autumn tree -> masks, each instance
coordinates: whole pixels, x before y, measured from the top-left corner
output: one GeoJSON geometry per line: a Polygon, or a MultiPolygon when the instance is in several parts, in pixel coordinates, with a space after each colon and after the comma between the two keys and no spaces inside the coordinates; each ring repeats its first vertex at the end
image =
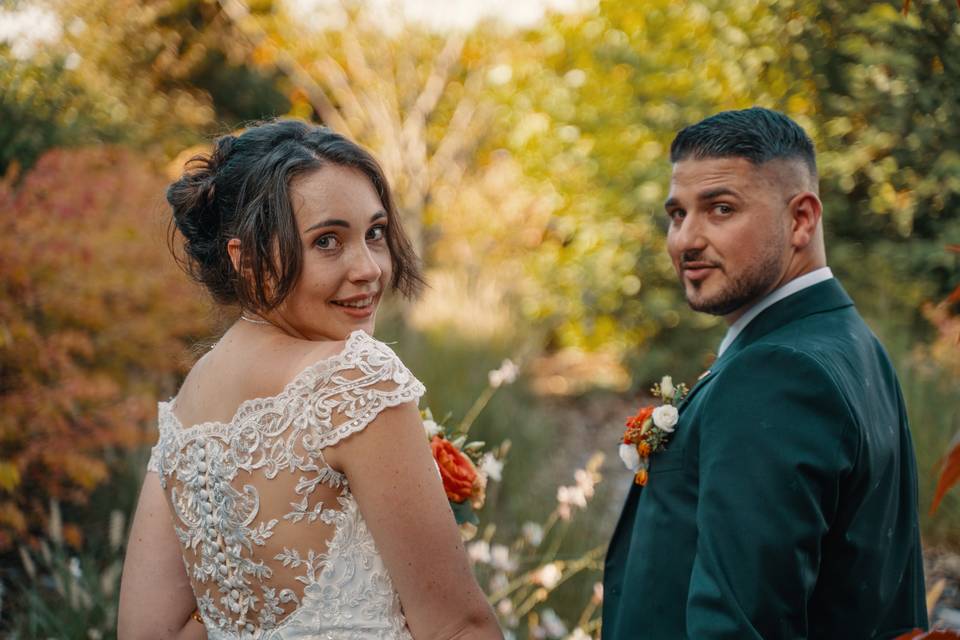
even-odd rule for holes
{"type": "MultiPolygon", "coordinates": [[[[44,155],[16,189],[9,179],[0,185],[0,372],[0,550],[36,531],[45,521],[50,498],[82,505],[92,490],[109,476],[110,463],[127,450],[155,439],[156,394],[171,394],[184,370],[184,346],[209,334],[212,315],[199,294],[175,267],[166,248],[165,176],[129,151],[107,148],[78,151],[53,151],[44,155]]],[[[80,530],[69,525],[64,533],[72,544],[80,543],[80,530]]]]}

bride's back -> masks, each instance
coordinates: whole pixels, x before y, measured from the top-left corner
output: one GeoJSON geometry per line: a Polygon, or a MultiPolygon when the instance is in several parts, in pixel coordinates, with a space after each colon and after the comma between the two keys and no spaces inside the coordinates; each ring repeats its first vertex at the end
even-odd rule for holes
{"type": "Polygon", "coordinates": [[[313,633],[325,628],[349,629],[360,636],[407,637],[398,599],[343,474],[328,464],[323,450],[365,427],[383,408],[416,399],[423,390],[388,347],[357,330],[344,342],[305,344],[279,335],[262,340],[241,325],[195,365],[175,401],[160,404],[160,436],[149,465],[158,473],[171,508],[200,615],[208,626],[227,634],[262,633],[278,638],[299,631],[313,633]],[[316,360],[290,377],[285,373],[299,366],[305,350],[316,360]],[[263,368],[256,366],[266,354],[274,364],[263,368]],[[369,615],[358,623],[352,619],[361,609],[369,615]]]}

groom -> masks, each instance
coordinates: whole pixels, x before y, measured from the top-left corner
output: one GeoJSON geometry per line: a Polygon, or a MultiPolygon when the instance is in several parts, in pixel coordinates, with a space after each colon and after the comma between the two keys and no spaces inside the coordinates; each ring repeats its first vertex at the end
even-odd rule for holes
{"type": "Polygon", "coordinates": [[[723,317],[729,326],[717,359],[680,405],[680,419],[665,450],[651,455],[647,486],[633,485],[610,545],[605,566],[602,638],[609,640],[891,638],[927,623],[918,523],[916,467],[902,395],[889,359],[826,264],[816,164],[812,142],[797,124],[777,112],[757,108],[720,113],[682,130],[671,145],[672,177],[666,209],[669,220],[667,247],[691,308],[723,317]]]}

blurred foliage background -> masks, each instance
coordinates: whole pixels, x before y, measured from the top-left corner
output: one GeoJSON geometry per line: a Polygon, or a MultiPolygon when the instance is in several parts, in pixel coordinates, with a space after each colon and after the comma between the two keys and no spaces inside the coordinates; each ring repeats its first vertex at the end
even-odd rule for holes
{"type": "MultiPolygon", "coordinates": [[[[960,11],[953,1],[916,2],[904,16],[899,2],[842,3],[838,0],[591,1],[517,2],[485,14],[469,3],[436,4],[379,0],[7,0],[0,5],[0,314],[0,623],[16,637],[109,637],[115,614],[114,585],[86,586],[97,597],[57,608],[56,569],[28,575],[21,557],[81,558],[64,576],[101,571],[117,559],[106,531],[133,507],[148,446],[155,437],[154,402],[174,393],[199,343],[213,339],[230,315],[213,309],[173,266],[166,249],[165,185],[211,137],[261,118],[288,114],[324,123],[369,147],[382,160],[429,276],[430,288],[420,300],[387,308],[381,331],[427,386],[433,412],[463,416],[504,356],[522,361],[521,381],[497,393],[473,432],[487,441],[513,440],[511,458],[484,514],[486,541],[519,535],[523,523],[541,521],[557,507],[556,489],[596,450],[612,453],[622,421],[663,373],[690,382],[709,362],[723,330],[720,321],[688,311],[665,253],[663,205],[670,169],[666,151],[677,129],[719,110],[761,105],[784,111],[808,129],[819,151],[830,264],[895,358],[907,396],[920,466],[922,504],[928,506],[939,461],[960,425],[957,299],[946,298],[960,281],[960,255],[947,249],[960,239],[960,11]],[[55,504],[58,552],[42,554],[49,541],[55,504]]],[[[603,481],[581,521],[567,522],[556,556],[574,558],[607,541],[629,480],[614,456],[608,456],[603,481]]],[[[597,564],[550,594],[566,633],[576,626],[599,573],[597,564]]],[[[960,499],[949,493],[937,514],[921,520],[927,548],[960,548],[960,499]]],[[[534,608],[516,627],[520,633],[556,632],[534,608]]]]}

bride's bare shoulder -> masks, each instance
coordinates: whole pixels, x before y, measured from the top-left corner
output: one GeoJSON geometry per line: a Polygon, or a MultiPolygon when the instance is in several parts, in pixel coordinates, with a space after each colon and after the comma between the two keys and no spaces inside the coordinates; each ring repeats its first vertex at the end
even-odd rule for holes
{"type": "Polygon", "coordinates": [[[229,420],[241,404],[249,399],[273,397],[283,392],[287,385],[308,368],[343,351],[347,341],[310,341],[280,335],[258,340],[228,331],[210,352],[205,354],[193,365],[175,399],[174,412],[184,424],[229,420]]]}

